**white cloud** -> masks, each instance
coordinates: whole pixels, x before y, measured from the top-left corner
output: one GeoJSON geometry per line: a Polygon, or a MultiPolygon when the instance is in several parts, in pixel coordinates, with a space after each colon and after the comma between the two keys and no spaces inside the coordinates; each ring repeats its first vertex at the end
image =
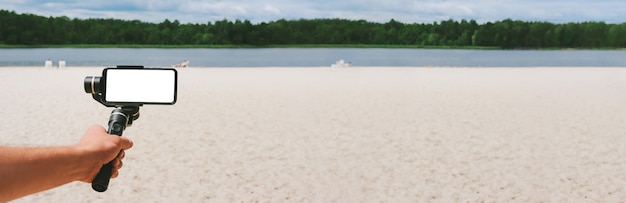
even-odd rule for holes
{"type": "Polygon", "coordinates": [[[273,6],[272,5],[266,4],[263,9],[266,12],[270,14],[277,15],[277,16],[281,15],[281,10],[273,6]]]}
{"type": "Polygon", "coordinates": [[[247,9],[242,6],[235,5],[231,7],[237,14],[238,15],[244,16],[248,14],[248,13],[247,9]]]}

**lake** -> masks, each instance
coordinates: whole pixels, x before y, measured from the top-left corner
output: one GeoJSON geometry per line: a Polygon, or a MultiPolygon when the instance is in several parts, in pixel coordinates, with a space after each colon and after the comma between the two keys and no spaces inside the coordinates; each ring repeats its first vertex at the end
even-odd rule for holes
{"type": "Polygon", "coordinates": [[[374,48],[251,48],[229,49],[203,49],[109,48],[19,48],[17,49],[0,49],[0,66],[43,66],[45,59],[51,59],[56,65],[59,60],[65,60],[68,66],[104,66],[127,65],[141,65],[153,67],[168,67],[186,60],[190,60],[190,67],[328,67],[340,59],[350,62],[355,66],[414,66],[423,67],[427,66],[450,67],[626,67],[626,51],[620,50],[466,50],[444,49],[396,49],[374,48]]]}

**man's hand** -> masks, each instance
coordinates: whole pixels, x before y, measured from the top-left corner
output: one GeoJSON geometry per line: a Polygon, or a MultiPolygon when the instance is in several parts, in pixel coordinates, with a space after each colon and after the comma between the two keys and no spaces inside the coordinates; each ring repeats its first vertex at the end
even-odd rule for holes
{"type": "Polygon", "coordinates": [[[90,127],[78,143],[70,146],[42,147],[10,147],[0,146],[0,202],[4,202],[53,188],[74,181],[92,182],[97,173],[103,165],[113,160],[112,178],[118,177],[118,171],[122,166],[122,160],[124,156],[124,151],[132,147],[133,143],[127,138],[114,135],[109,135],[102,126],[95,125],[90,127]]]}
{"type": "Polygon", "coordinates": [[[95,125],[90,127],[80,141],[75,146],[80,152],[82,154],[86,155],[88,166],[85,171],[84,176],[78,178],[79,181],[90,183],[99,171],[102,166],[103,165],[113,160],[113,169],[111,177],[112,178],[118,177],[118,171],[122,166],[122,160],[125,155],[124,151],[132,147],[133,143],[128,138],[115,135],[109,135],[103,127],[98,125],[95,125]]]}

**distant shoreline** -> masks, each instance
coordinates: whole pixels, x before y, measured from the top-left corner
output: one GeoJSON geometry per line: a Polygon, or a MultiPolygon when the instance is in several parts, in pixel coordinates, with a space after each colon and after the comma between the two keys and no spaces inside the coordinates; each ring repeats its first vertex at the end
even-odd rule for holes
{"type": "Polygon", "coordinates": [[[12,45],[0,44],[0,48],[161,48],[166,49],[170,48],[175,49],[183,49],[190,48],[188,49],[205,48],[211,49],[234,48],[404,48],[427,49],[464,49],[497,50],[502,49],[498,47],[465,46],[427,46],[405,45],[379,45],[357,44],[345,44],[341,45],[331,44],[305,44],[283,45],[265,45],[261,46],[251,45],[170,45],[148,44],[77,44],[55,45],[12,45]]]}
{"type": "Polygon", "coordinates": [[[262,46],[246,45],[169,45],[147,44],[76,44],[54,45],[12,45],[0,44],[0,49],[23,48],[149,48],[172,49],[222,49],[245,48],[377,48],[400,49],[453,49],[476,50],[626,50],[623,48],[527,48],[505,49],[499,47],[479,46],[429,46],[407,45],[359,44],[343,44],[339,45],[335,44],[304,44],[282,45],[266,45],[262,46]]]}

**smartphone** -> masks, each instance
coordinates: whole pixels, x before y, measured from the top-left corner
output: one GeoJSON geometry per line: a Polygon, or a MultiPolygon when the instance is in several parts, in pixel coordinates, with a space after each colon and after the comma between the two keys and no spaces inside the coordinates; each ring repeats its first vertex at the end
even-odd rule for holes
{"type": "Polygon", "coordinates": [[[177,72],[175,69],[161,68],[104,68],[102,78],[102,96],[105,103],[117,105],[132,105],[155,104],[161,104],[170,105],[175,103],[177,98],[177,72]]]}

